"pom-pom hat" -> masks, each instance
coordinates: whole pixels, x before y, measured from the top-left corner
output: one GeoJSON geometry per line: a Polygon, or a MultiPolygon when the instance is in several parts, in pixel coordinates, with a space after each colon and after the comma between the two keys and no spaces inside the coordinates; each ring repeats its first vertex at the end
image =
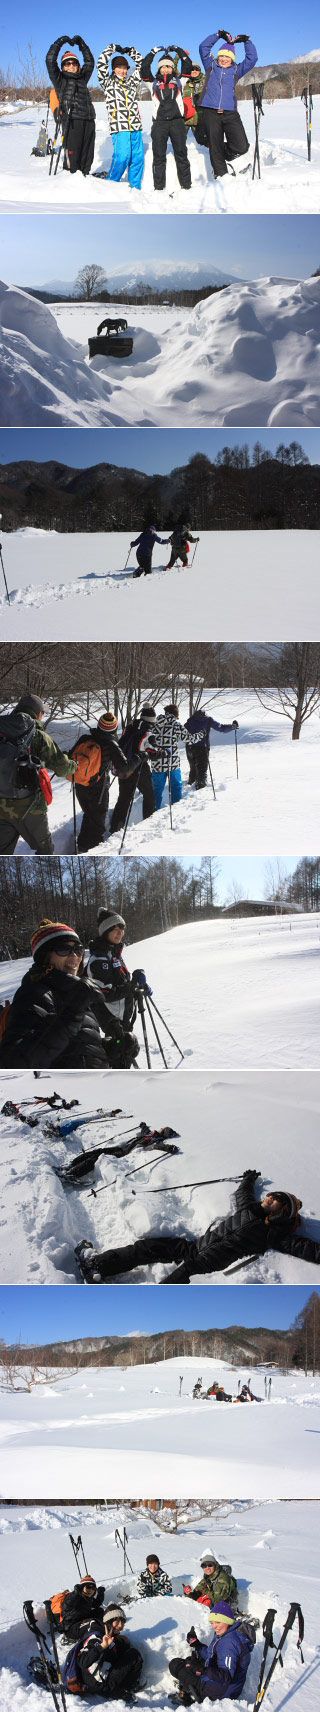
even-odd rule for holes
{"type": "Polygon", "coordinates": [[[42,959],[42,954],[51,950],[58,951],[62,954],[70,948],[81,953],[83,949],[76,931],[68,925],[57,922],[53,922],[49,919],[44,919],[35,930],[31,939],[31,948],[34,961],[39,963],[42,959]]]}

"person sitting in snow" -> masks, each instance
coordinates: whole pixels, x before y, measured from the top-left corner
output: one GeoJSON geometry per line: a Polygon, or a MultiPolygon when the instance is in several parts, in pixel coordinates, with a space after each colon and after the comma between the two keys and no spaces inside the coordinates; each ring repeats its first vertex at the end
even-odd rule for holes
{"type": "Polygon", "coordinates": [[[138,1650],[123,1633],[126,1617],[123,1609],[114,1602],[109,1602],[104,1614],[104,1626],[102,1639],[100,1634],[89,1634],[77,1656],[77,1672],[79,1676],[79,1690],[82,1695],[98,1696],[103,1699],[112,1701],[116,1699],[130,1701],[138,1687],[142,1666],[142,1656],[138,1650]]]}
{"type": "Polygon", "coordinates": [[[184,117],[184,104],[181,81],[176,72],[172,51],[179,55],[181,66],[181,77],[190,75],[192,64],[189,54],[179,48],[163,51],[155,47],[144,57],[141,67],[141,75],[144,82],[152,82],[152,127],[153,177],[155,191],[164,191],[166,182],[166,160],[168,143],[171,139],[180,189],[189,190],[191,186],[191,172],[187,150],[184,117]],[[160,55],[156,75],[152,70],[152,62],[158,51],[160,55]]]}
{"type": "Polygon", "coordinates": [[[101,1636],[103,1632],[103,1605],[105,1589],[102,1585],[98,1587],[94,1578],[87,1573],[81,1579],[80,1583],[75,1585],[73,1591],[66,1594],[63,1604],[61,1618],[61,1624],[59,1628],[67,1640],[77,1640],[82,1634],[87,1635],[89,1626],[93,1619],[97,1628],[97,1621],[101,1622],[101,1636]]]}
{"type": "Polygon", "coordinates": [[[264,1195],[261,1201],[257,1201],[254,1188],[260,1173],[250,1169],[244,1173],[234,1198],[235,1204],[234,1212],[212,1225],[197,1240],[179,1233],[175,1236],[150,1232],[130,1245],[121,1248],[93,1254],[86,1264],[89,1282],[114,1279],[118,1274],[127,1274],[139,1266],[175,1262],[177,1266],[164,1283],[188,1283],[192,1274],[204,1274],[219,1271],[252,1252],[258,1256],[274,1251],[320,1266],[320,1242],[307,1237],[299,1228],[301,1201],[289,1192],[273,1191],[264,1195]]]}
{"type": "Polygon", "coordinates": [[[208,146],[214,177],[224,176],[228,171],[228,163],[247,152],[249,145],[242,121],[237,110],[236,93],[236,83],[257,63],[258,53],[248,35],[237,36],[234,40],[228,32],[218,30],[200,43],[199,51],[206,74],[205,88],[200,100],[199,109],[204,137],[208,146]],[[245,57],[237,64],[234,49],[236,42],[242,42],[245,47],[245,57]],[[212,57],[211,50],[222,37],[224,44],[218,49],[217,60],[212,57]]]}
{"type": "Polygon", "coordinates": [[[206,785],[210,752],[210,730],[226,733],[238,730],[238,723],[236,719],[227,724],[216,721],[206,714],[204,710],[199,709],[187,719],[186,726],[192,737],[198,733],[197,746],[186,743],[186,753],[189,764],[189,785],[195,784],[197,790],[201,789],[206,785]]]}
{"type": "Polygon", "coordinates": [[[108,118],[113,147],[111,170],[105,175],[108,180],[119,182],[127,171],[130,188],[140,190],[144,171],[144,148],[141,117],[138,102],[138,92],[141,79],[141,70],[142,56],[133,46],[125,51],[117,44],[109,44],[99,57],[97,64],[97,70],[99,81],[104,91],[108,118]],[[129,53],[135,69],[130,68],[125,52],[129,53]],[[111,69],[108,64],[112,58],[111,69]]]}
{"type": "MultiPolygon", "coordinates": [[[[89,980],[84,968],[84,949],[75,930],[68,925],[44,919],[34,931],[31,940],[33,967],[26,972],[12,1002],[6,1027],[0,1046],[0,1066],[26,1068],[105,1069],[112,1066],[114,1053],[117,1065],[127,1066],[127,1041],[120,1023],[111,1017],[98,986],[89,980]]],[[[134,1055],[140,1050],[137,1042],[134,1055]]]]}
{"type": "Polygon", "coordinates": [[[146,1560],[147,1569],[141,1572],[138,1578],[137,1587],[137,1594],[139,1598],[152,1598],[158,1595],[164,1596],[172,1594],[172,1585],[168,1575],[160,1566],[160,1561],[156,1553],[153,1551],[147,1555],[146,1560]]]}
{"type": "Polygon", "coordinates": [[[62,114],[62,127],[64,150],[64,168],[72,173],[79,171],[86,177],[90,172],[94,156],[95,136],[95,116],[94,107],[87,86],[94,68],[94,58],[88,46],[80,36],[74,36],[62,57],[60,66],[58,59],[59,52],[67,38],[63,36],[53,43],[46,56],[46,63],[50,79],[59,100],[62,114]],[[75,46],[79,47],[83,57],[83,65],[73,50],[75,46]]]}
{"type": "Polygon", "coordinates": [[[156,542],[162,545],[169,545],[169,538],[160,538],[157,534],[154,526],[150,524],[146,526],[138,537],[130,542],[130,548],[137,548],[136,558],[137,558],[138,569],[133,572],[133,577],[137,578],[144,574],[147,575],[152,572],[152,558],[153,548],[156,542]]]}
{"type": "MultiPolygon", "coordinates": [[[[136,969],[131,976],[122,956],[125,938],[126,923],[122,916],[110,906],[100,906],[97,916],[97,935],[90,944],[90,952],[87,969],[90,979],[101,992],[111,1018],[114,1022],[119,1022],[121,1030],[121,1055],[119,1063],[123,1062],[123,1053],[127,1057],[128,1065],[133,1062],[139,1051],[139,1044],[133,1032],[133,1028],[137,1013],[137,995],[140,989],[150,995],[152,990],[148,985],[145,973],[142,969],[136,969]]],[[[110,1044],[114,1064],[115,1043],[111,1039],[110,1044]]]]}
{"type": "Polygon", "coordinates": [[[208,1549],[199,1557],[203,1573],[201,1578],[194,1588],[189,1584],[184,1584],[184,1594],[198,1603],[206,1605],[211,1609],[215,1608],[221,1599],[228,1601],[232,1608],[236,1609],[238,1601],[238,1593],[237,1582],[233,1576],[229,1565],[221,1565],[212,1550],[208,1549]]]}
{"type": "Polygon", "coordinates": [[[236,1618],[228,1601],[221,1600],[209,1617],[214,1633],[209,1646],[199,1640],[193,1626],[186,1637],[192,1651],[186,1659],[173,1659],[169,1665],[170,1672],[179,1684],[179,1694],[171,1702],[189,1707],[194,1701],[200,1705],[207,1697],[211,1700],[232,1699],[239,1701],[243,1690],[250,1660],[256,1637],[254,1624],[247,1619],[236,1618]]]}

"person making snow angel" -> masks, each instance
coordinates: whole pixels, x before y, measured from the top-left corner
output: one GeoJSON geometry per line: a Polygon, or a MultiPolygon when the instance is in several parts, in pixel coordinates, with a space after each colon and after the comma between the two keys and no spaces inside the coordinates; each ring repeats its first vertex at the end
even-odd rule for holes
{"type": "Polygon", "coordinates": [[[219,30],[201,42],[199,50],[206,74],[205,88],[200,100],[199,111],[212,166],[215,177],[224,176],[228,171],[228,165],[237,157],[246,153],[250,146],[237,108],[236,97],[236,82],[256,65],[258,56],[256,48],[247,35],[239,36],[233,40],[228,32],[219,30]],[[242,41],[245,47],[245,58],[237,64],[234,49],[235,43],[242,41]],[[222,36],[224,38],[223,45],[218,49],[217,59],[212,58],[211,49],[222,36]]]}
{"type": "MultiPolygon", "coordinates": [[[[180,189],[189,190],[191,186],[191,170],[187,151],[184,112],[184,103],[181,82],[175,70],[175,63],[171,56],[171,50],[154,49],[142,60],[141,71],[142,80],[153,83],[152,104],[152,112],[153,120],[151,133],[152,139],[154,187],[156,191],[164,191],[166,182],[166,162],[168,142],[171,141],[180,189]],[[158,51],[160,55],[156,76],[151,69],[153,59],[158,51]]],[[[192,63],[188,54],[180,49],[174,49],[181,61],[181,76],[190,75],[192,63]]]]}
{"type": "Polygon", "coordinates": [[[94,68],[94,58],[89,48],[80,36],[74,36],[69,47],[63,55],[59,66],[58,55],[67,37],[58,38],[47,52],[46,61],[49,76],[58,97],[62,111],[62,134],[64,146],[64,168],[72,173],[80,170],[84,177],[90,173],[94,155],[95,135],[95,119],[94,108],[87,86],[94,68]],[[83,57],[83,65],[73,51],[75,45],[79,47],[83,57]]]}
{"type": "Polygon", "coordinates": [[[97,64],[98,78],[105,95],[107,113],[113,145],[112,161],[110,171],[105,175],[108,180],[119,182],[127,170],[129,186],[140,191],[144,168],[144,147],[142,131],[142,123],[137,98],[139,85],[141,80],[141,54],[133,47],[126,49],[135,64],[135,70],[131,69],[125,53],[119,45],[110,44],[99,57],[97,64]],[[111,72],[108,66],[112,55],[111,72]]]}
{"type": "Polygon", "coordinates": [[[259,1202],[255,1195],[255,1184],[261,1173],[249,1169],[244,1173],[234,1198],[234,1211],[220,1221],[209,1226],[205,1233],[197,1238],[179,1233],[175,1236],[151,1232],[125,1247],[85,1257],[86,1276],[90,1283],[113,1279],[119,1274],[127,1274],[139,1266],[176,1262],[174,1271],[163,1283],[189,1283],[190,1276],[221,1271],[235,1261],[252,1253],[259,1256],[272,1251],[289,1255],[320,1266],[320,1243],[309,1238],[299,1229],[301,1201],[289,1192],[275,1191],[266,1194],[259,1202]]]}

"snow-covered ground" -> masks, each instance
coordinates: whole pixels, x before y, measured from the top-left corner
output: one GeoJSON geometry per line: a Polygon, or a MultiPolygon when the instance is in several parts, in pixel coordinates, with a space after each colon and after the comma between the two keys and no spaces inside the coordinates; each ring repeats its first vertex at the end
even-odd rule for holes
{"type": "MultiPolygon", "coordinates": [[[[0,1168],[0,1198],[2,1210],[0,1276],[2,1284],[74,1284],[79,1281],[73,1247],[85,1236],[100,1250],[125,1244],[148,1232],[184,1232],[197,1237],[212,1220],[223,1218],[231,1208],[235,1182],[210,1183],[211,1178],[232,1177],[253,1166],[261,1172],[258,1195],[272,1187],[288,1188],[302,1200],[302,1231],[320,1239],[319,1079],[315,1073],[295,1071],[273,1073],[253,1071],[213,1075],[181,1072],[178,1078],[144,1074],[138,1081],[133,1073],[92,1076],[86,1073],[54,1073],[35,1084],[30,1071],[0,1075],[0,1108],[6,1099],[34,1100],[35,1089],[49,1096],[56,1086],[66,1099],[79,1098],[74,1114],[62,1114],[61,1122],[84,1117],[102,1107],[107,1113],[121,1106],[123,1118],[88,1123],[61,1139],[44,1134],[47,1118],[58,1124],[58,1116],[37,1107],[41,1125],[34,1131],[11,1117],[1,1119],[0,1168]],[[139,1149],[121,1160],[102,1157],[79,1189],[64,1189],[53,1167],[69,1164],[78,1154],[137,1130],[142,1119],[154,1129],[169,1125],[176,1131],[180,1155],[167,1158],[139,1149]],[[201,1180],[210,1182],[190,1189],[201,1180]],[[94,1199],[91,1187],[100,1192],[94,1199]]],[[[238,1271],[239,1283],[319,1285],[319,1268],[273,1251],[238,1271]]],[[[171,1269],[142,1267],[126,1277],[136,1284],[160,1284],[171,1269]]],[[[233,1275],[207,1275],[205,1282],[234,1283],[233,1275]]],[[[192,1282],[204,1283],[201,1275],[192,1282]]]]}
{"type": "MultiPolygon", "coordinates": [[[[320,934],[320,913],[293,916],[205,921],[176,928],[129,946],[126,958],[130,970],[144,966],[157,1004],[179,1044],[190,1069],[214,1067],[225,1068],[319,1068],[320,934]]],[[[0,963],[0,999],[11,999],[29,965],[28,959],[0,963]]],[[[163,1045],[170,1069],[179,1063],[177,1052],[166,1035],[163,1045]]],[[[160,1054],[150,1026],[150,1048],[152,1069],[161,1066],[160,1054]]],[[[139,1016],[134,1029],[141,1043],[141,1068],[145,1068],[141,1022],[139,1016]]]]}
{"type": "MultiPolygon", "coordinates": [[[[148,1713],[150,1698],[157,1709],[167,1709],[174,1684],[168,1668],[170,1659],[187,1654],[186,1634],[191,1622],[190,1606],[183,1593],[183,1582],[190,1579],[193,1587],[199,1578],[199,1555],[214,1546],[220,1562],[231,1564],[238,1583],[240,1610],[262,1620],[269,1605],[277,1608],[274,1635],[278,1642],[292,1596],[301,1603],[305,1619],[304,1665],[297,1651],[297,1625],[289,1635],[285,1647],[283,1672],[278,1665],[265,1700],[267,1709],[290,1703],[293,1713],[317,1713],[319,1698],[318,1612],[319,1604],[319,1504],[306,1501],[284,1503],[266,1498],[260,1503],[229,1501],[210,1519],[186,1521],[175,1534],[162,1532],[153,1516],[118,1505],[105,1511],[68,1506],[26,1510],[3,1507],[0,1513],[0,1563],[2,1567],[1,1662],[0,1707],[18,1713],[22,1707],[41,1713],[45,1693],[29,1683],[26,1666],[34,1647],[21,1615],[25,1595],[31,1596],[43,1627],[47,1628],[42,1600],[55,1590],[73,1585],[77,1574],[68,1532],[81,1533],[87,1562],[98,1583],[105,1585],[105,1601],[130,1595],[135,1604],[127,1606],[126,1634],[142,1653],[146,1686],[137,1699],[143,1713],[148,1713]],[[173,1595],[142,1602],[136,1596],[137,1578],[153,1545],[172,1583],[173,1595]],[[119,1551],[115,1542],[115,1529],[126,1526],[132,1572],[121,1576],[119,1551]]],[[[225,1702],[226,1709],[251,1707],[256,1693],[263,1648],[262,1632],[259,1628],[241,1701],[225,1702]]],[[[198,1606],[193,1611],[197,1632],[203,1641],[208,1641],[211,1633],[205,1608],[198,1606]]],[[[65,1658],[66,1644],[58,1643],[61,1661],[65,1658]]],[[[97,1706],[95,1698],[85,1701],[88,1708],[97,1706]]],[[[116,1702],[121,1713],[124,1702],[116,1702]]]]}
{"type": "MultiPolygon", "coordinates": [[[[25,212],[26,205],[51,212],[69,209],[126,214],[236,214],[295,213],[318,213],[320,197],[320,96],[314,96],[311,164],[307,159],[305,111],[300,99],[269,101],[265,90],[260,138],[261,179],[252,180],[252,171],[242,172],[249,162],[252,168],[254,141],[254,116],[251,102],[241,103],[239,109],[251,151],[236,164],[236,180],[231,176],[214,182],[207,148],[198,146],[190,131],[187,144],[193,185],[188,193],[180,192],[171,144],[168,151],[166,192],[154,195],[150,131],[151,121],[151,102],[141,102],[145,149],[145,168],[141,191],[130,189],[126,177],[120,185],[95,178],[95,171],[110,169],[112,148],[104,104],[96,102],[96,145],[93,171],[86,180],[79,173],[71,178],[62,169],[62,159],[57,176],[49,175],[50,158],[41,159],[31,156],[47,109],[19,103],[0,106],[0,204],[17,212],[25,212]]],[[[53,138],[55,128],[50,118],[49,133],[53,138]]]]}
{"type": "MultiPolygon", "coordinates": [[[[0,579],[1,636],[3,641],[47,640],[49,633],[51,641],[92,640],[107,634],[129,640],[156,637],[167,642],[169,629],[171,640],[202,640],[204,633],[232,642],[237,635],[253,641],[259,636],[273,638],[293,636],[297,640],[320,635],[320,613],[317,532],[308,530],[270,531],[202,531],[192,567],[193,546],[187,570],[179,565],[166,572],[170,549],[154,547],[152,576],[132,579],[137,557],[132,549],[127,571],[125,567],[130,550],[130,533],[64,533],[25,527],[7,535],[2,531],[3,555],[10,597],[10,606],[0,579]]],[[[157,533],[167,536],[165,528],[157,533]]]]}
{"type": "MultiPolygon", "coordinates": [[[[145,1491],[175,1497],[178,1491],[199,1497],[214,1490],[214,1496],[263,1498],[267,1490],[276,1498],[320,1498],[318,1442],[320,1427],[320,1379],[295,1373],[273,1373],[271,1402],[264,1401],[264,1368],[254,1368],[251,1386],[262,1402],[239,1406],[236,1402],[223,1406],[212,1400],[193,1400],[192,1390],[199,1372],[199,1358],[179,1356],[168,1361],[126,1368],[87,1368],[34,1388],[31,1393],[15,1393],[2,1397],[0,1432],[1,1456],[1,1489],[3,1497],[61,1499],[115,1497],[129,1484],[133,1498],[145,1491]],[[183,1391],[179,1397],[179,1374],[184,1373],[183,1391]]],[[[238,1379],[247,1382],[248,1364],[231,1368],[228,1362],[201,1359],[203,1386],[209,1386],[216,1377],[236,1399],[238,1379]]],[[[214,1292],[211,1311],[214,1321],[214,1292]]],[[[59,1315],[57,1292],[57,1328],[59,1315]]]]}
{"type": "MultiPolygon", "coordinates": [[[[200,302],[192,311],[174,307],[157,310],[128,306],[128,332],[134,336],[133,355],[121,362],[102,354],[89,361],[87,340],[97,329],[97,309],[91,304],[58,303],[49,307],[19,288],[0,286],[0,316],[2,327],[0,370],[3,396],[0,421],[3,426],[124,426],[181,425],[228,426],[313,427],[320,424],[320,278],[300,280],[267,277],[248,284],[233,285],[200,302]]],[[[108,306],[112,315],[116,306],[108,306]]]]}
{"type": "MultiPolygon", "coordinates": [[[[29,1683],[26,1666],[34,1645],[21,1617],[25,1596],[32,1597],[43,1628],[47,1627],[42,1600],[55,1590],[73,1585],[77,1574],[68,1532],[81,1533],[87,1562],[98,1583],[105,1585],[105,1601],[130,1595],[135,1604],[127,1606],[126,1633],[143,1655],[145,1687],[137,1702],[143,1713],[148,1713],[150,1698],[157,1709],[167,1709],[173,1684],[169,1669],[170,1659],[187,1653],[186,1634],[191,1622],[190,1607],[183,1593],[183,1582],[190,1579],[193,1587],[199,1578],[199,1554],[214,1547],[220,1562],[231,1564],[238,1583],[240,1610],[262,1620],[269,1605],[277,1608],[274,1635],[278,1642],[292,1595],[302,1606],[305,1620],[304,1665],[297,1651],[297,1625],[289,1635],[285,1647],[283,1672],[278,1665],[265,1700],[267,1709],[290,1703],[293,1713],[317,1713],[319,1698],[318,1610],[319,1606],[319,1504],[306,1501],[283,1503],[266,1499],[257,1503],[229,1501],[209,1519],[186,1521],[176,1533],[163,1533],[152,1514],[144,1515],[119,1504],[104,1511],[69,1506],[26,1509],[3,1507],[0,1513],[0,1558],[2,1581],[0,1707],[18,1713],[22,1707],[41,1713],[44,1703],[44,1692],[29,1683]],[[173,1595],[142,1602],[136,1596],[137,1578],[153,1545],[172,1583],[173,1595]],[[126,1526],[132,1572],[121,1576],[119,1551],[115,1542],[115,1529],[126,1526]]],[[[263,1648],[262,1632],[259,1628],[241,1701],[225,1702],[226,1709],[251,1707],[256,1693],[263,1648]]],[[[197,1632],[203,1641],[208,1641],[211,1633],[205,1608],[198,1606],[193,1611],[197,1632]]],[[[58,1643],[61,1661],[65,1658],[66,1644],[58,1643]]],[[[95,1698],[85,1701],[88,1708],[97,1706],[95,1698]]],[[[116,1703],[122,1713],[123,1701],[116,1703]]]]}
{"type": "MultiPolygon", "coordinates": [[[[309,855],[318,855],[320,810],[319,754],[320,739],[319,716],[316,711],[304,724],[299,742],[291,740],[292,725],[281,712],[276,690],[267,693],[268,708],[263,707],[252,691],[228,690],[215,694],[207,690],[202,698],[209,714],[224,724],[238,718],[238,760],[239,776],[237,780],[234,734],[211,733],[211,769],[217,795],[214,801],[210,777],[206,787],[199,792],[188,784],[189,768],[183,743],[180,750],[184,798],[172,811],[173,834],[171,830],[167,784],[164,793],[162,809],[143,822],[141,795],[136,793],[125,842],[125,853],[179,856],[214,850],[217,857],[232,851],[264,854],[270,851],[303,850],[307,834],[309,855]]],[[[66,781],[53,777],[53,802],[48,812],[56,854],[71,854],[74,850],[73,812],[70,785],[66,781]]],[[[85,720],[70,713],[52,720],[48,729],[62,750],[67,753],[86,726],[85,720]]],[[[114,857],[119,851],[123,831],[109,835],[111,815],[118,793],[118,783],[113,779],[110,791],[110,806],[105,835],[108,853],[114,857]]],[[[17,855],[30,855],[30,848],[21,837],[16,848],[17,855]]],[[[180,704],[180,718],[184,721],[188,715],[187,701],[183,695],[180,704]]],[[[78,805],[77,822],[79,831],[82,815],[78,805]]],[[[100,845],[95,848],[100,856],[104,847],[100,845]]],[[[96,717],[92,711],[91,725],[96,717]]]]}

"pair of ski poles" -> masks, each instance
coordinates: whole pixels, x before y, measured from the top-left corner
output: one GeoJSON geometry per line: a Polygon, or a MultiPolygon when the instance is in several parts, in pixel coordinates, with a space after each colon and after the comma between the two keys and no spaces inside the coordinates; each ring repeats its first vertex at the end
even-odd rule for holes
{"type": "MultiPolygon", "coordinates": [[[[10,598],[7,581],[4,564],[3,558],[2,545],[0,541],[0,560],[3,576],[6,595],[9,606],[10,604],[10,598]]],[[[0,523],[2,520],[2,514],[0,514],[0,523]]]]}
{"type": "Polygon", "coordinates": [[[254,179],[257,171],[259,181],[261,178],[260,152],[259,143],[260,121],[264,114],[262,103],[264,91],[264,83],[259,84],[253,83],[252,88],[252,95],[254,111],[255,133],[255,144],[252,175],[252,180],[254,179]]]}
{"type": "MultiPolygon", "coordinates": [[[[198,544],[198,540],[195,545],[194,553],[192,559],[190,563],[190,568],[192,568],[194,561],[197,549],[198,544]]],[[[129,561],[131,553],[131,544],[129,550],[127,557],[127,559],[125,564],[124,571],[126,571],[129,561]]]]}
{"type": "Polygon", "coordinates": [[[148,1069],[151,1070],[151,1062],[146,1020],[146,1010],[153,1029],[164,1066],[167,1070],[168,1066],[153,1013],[155,1012],[167,1033],[177,1050],[181,1061],[184,1059],[184,1054],[172,1033],[165,1019],[156,1004],[153,998],[140,988],[136,994],[138,1008],[141,1019],[146,1057],[148,1069]]]}
{"type": "Polygon", "coordinates": [[[62,150],[66,154],[73,109],[73,100],[71,100],[66,116],[65,135],[62,128],[63,126],[63,116],[60,112],[57,120],[53,147],[50,159],[49,176],[51,176],[53,163],[53,159],[55,158],[54,176],[56,176],[58,169],[62,150]],[[58,149],[55,148],[60,128],[61,126],[61,141],[58,149]]]}
{"type": "Polygon", "coordinates": [[[307,148],[307,156],[309,163],[311,159],[312,123],[313,100],[312,87],[311,85],[304,87],[301,96],[301,100],[304,102],[306,111],[307,148]]]}

